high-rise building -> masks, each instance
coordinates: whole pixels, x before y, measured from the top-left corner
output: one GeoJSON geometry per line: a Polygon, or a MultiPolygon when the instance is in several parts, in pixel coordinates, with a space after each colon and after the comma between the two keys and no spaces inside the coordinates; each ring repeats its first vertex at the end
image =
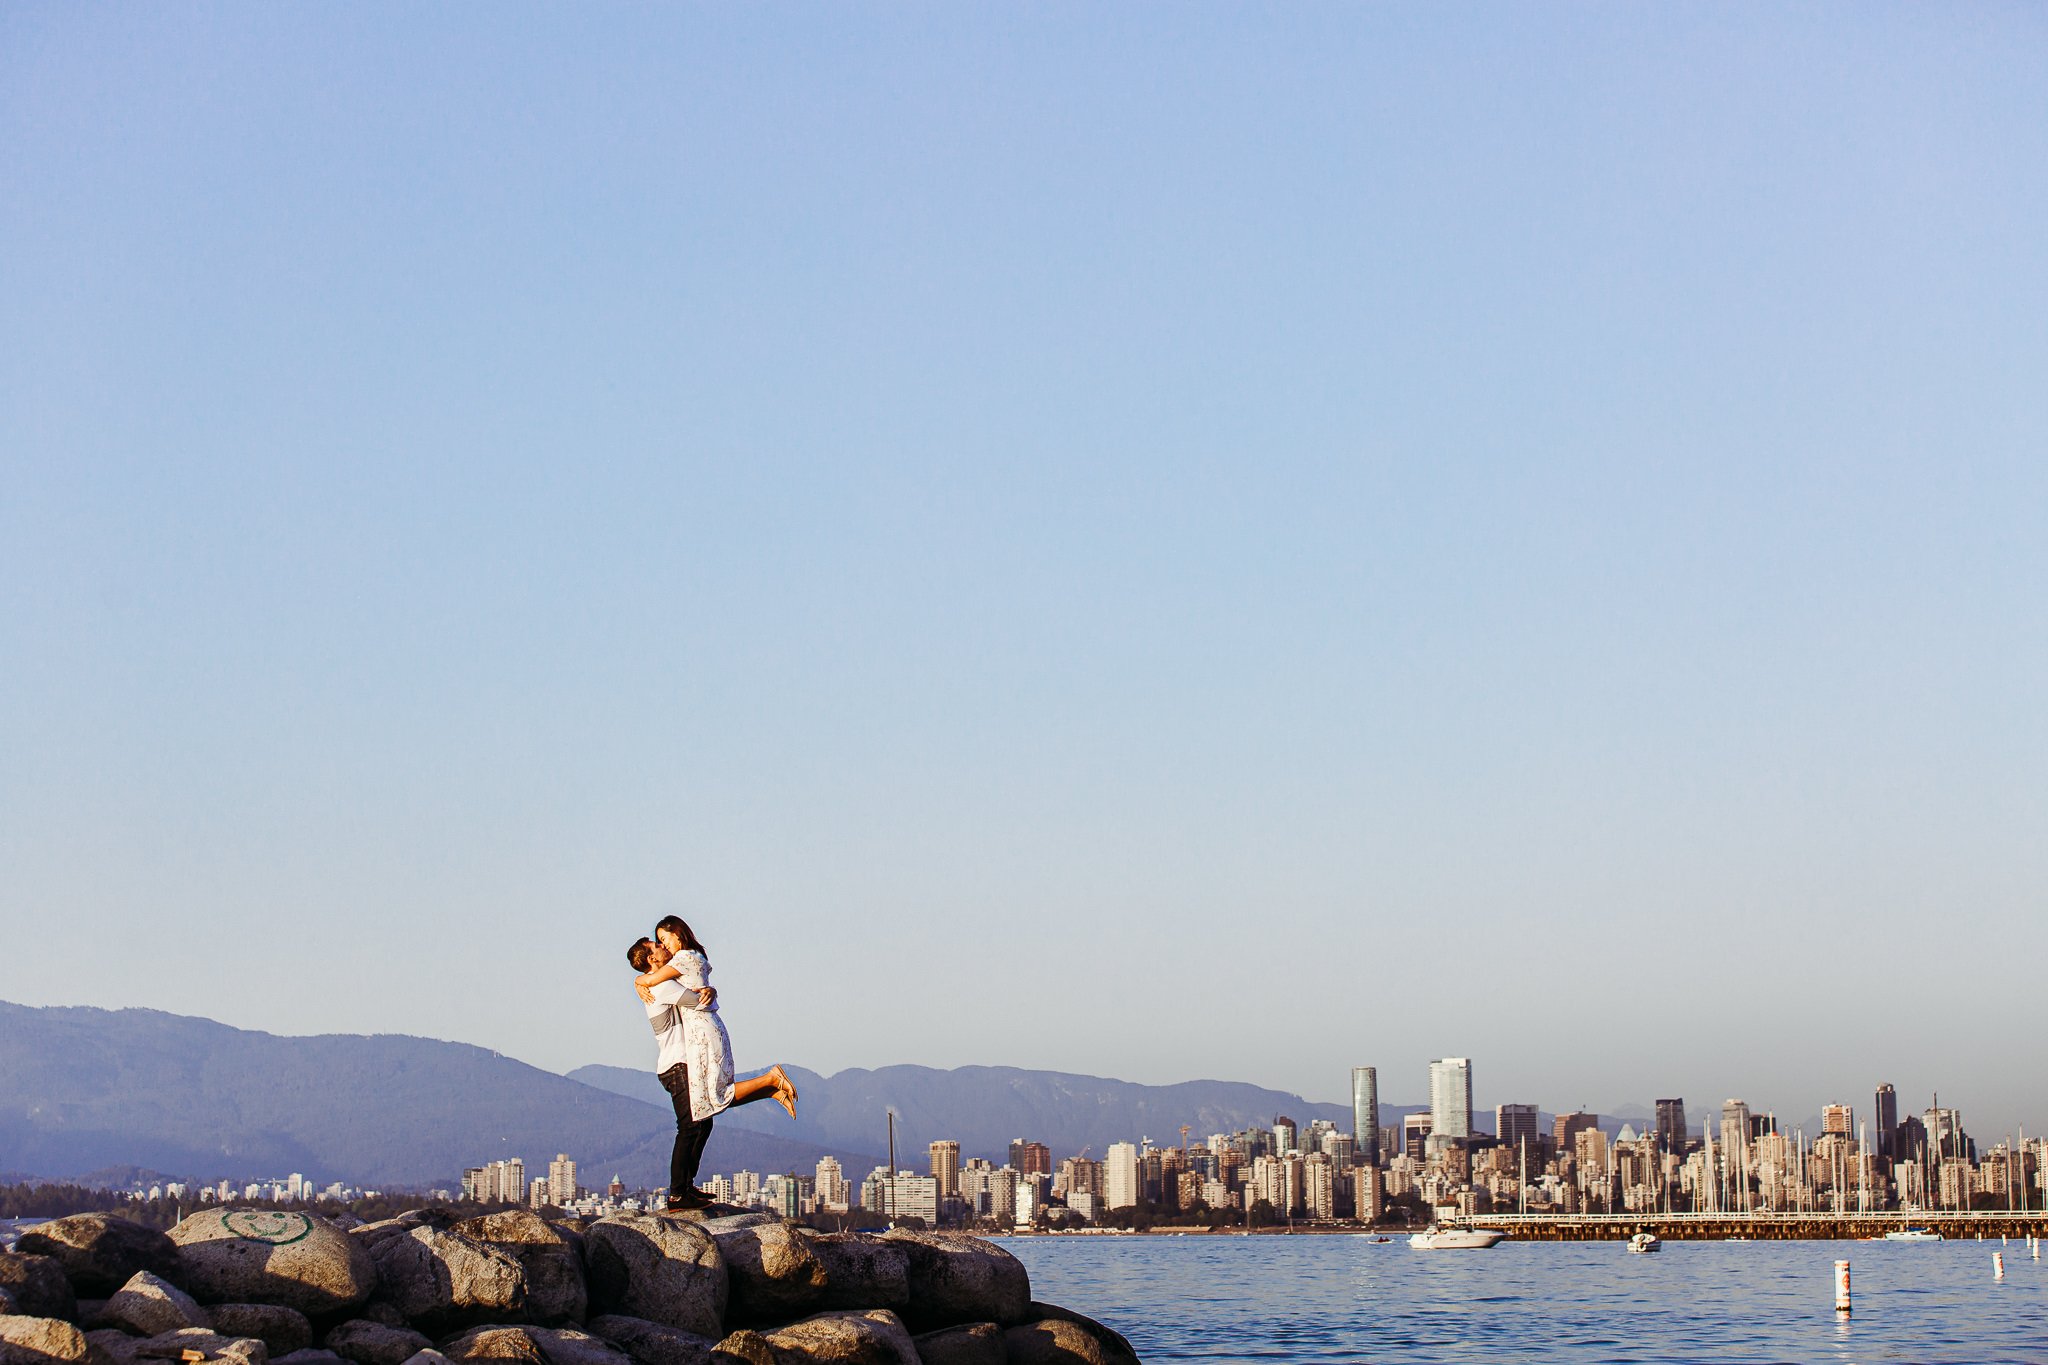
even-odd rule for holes
{"type": "Polygon", "coordinates": [[[1684,1153],[1688,1144],[1688,1134],[1685,1115],[1684,1102],[1682,1097],[1656,1100],[1656,1133],[1660,1147],[1667,1153],[1684,1153]]]}
{"type": "Polygon", "coordinates": [[[1292,1118],[1281,1116],[1274,1119],[1274,1128],[1275,1146],[1278,1153],[1284,1155],[1299,1148],[1298,1128],[1292,1118]]]}
{"type": "Polygon", "coordinates": [[[1472,1092],[1471,1063],[1469,1058],[1444,1058],[1430,1062],[1431,1133],[1434,1137],[1469,1138],[1472,1132],[1472,1092]]]}
{"type": "Polygon", "coordinates": [[[1894,1086],[1889,1083],[1881,1083],[1876,1090],[1874,1099],[1875,1141],[1878,1153],[1887,1160],[1894,1159],[1899,1155],[1896,1142],[1896,1132],[1898,1125],[1897,1098],[1894,1086]]]}
{"type": "Polygon", "coordinates": [[[566,1206],[576,1198],[577,1186],[577,1174],[576,1163],[566,1154],[558,1153],[549,1166],[549,1179],[552,1202],[558,1206],[566,1206]]]}
{"type": "Polygon", "coordinates": [[[1853,1108],[1844,1104],[1828,1104],[1823,1106],[1821,1114],[1823,1135],[1832,1134],[1846,1136],[1854,1136],[1853,1108]]]}
{"type": "Polygon", "coordinates": [[[1418,1111],[1404,1114],[1402,1124],[1402,1153],[1418,1161],[1423,1158],[1425,1145],[1432,1132],[1432,1115],[1427,1112],[1418,1111]]]}
{"type": "Polygon", "coordinates": [[[1496,1136],[1502,1147],[1515,1147],[1524,1142],[1533,1144],[1539,1141],[1537,1106],[1533,1104],[1504,1104],[1496,1107],[1496,1136]]]}
{"type": "Polygon", "coordinates": [[[827,1155],[820,1159],[816,1166],[814,1176],[814,1187],[819,1208],[839,1211],[843,1211],[848,1207],[849,1189],[840,1164],[834,1157],[827,1155]]]}
{"type": "Polygon", "coordinates": [[[1378,1163],[1379,1135],[1376,1067],[1366,1066],[1352,1068],[1353,1134],[1359,1159],[1370,1165],[1378,1163]]]}
{"type": "Polygon", "coordinates": [[[1583,1110],[1570,1114],[1558,1114],[1553,1121],[1553,1145],[1559,1154],[1574,1151],[1575,1136],[1578,1132],[1598,1128],[1598,1116],[1583,1110]]]}
{"type": "Polygon", "coordinates": [[[1050,1175],[1052,1171],[1050,1150],[1045,1144],[1018,1138],[1011,1142],[1009,1150],[1009,1165],[1021,1175],[1039,1173],[1050,1175]]]}
{"type": "Polygon", "coordinates": [[[960,1143],[954,1140],[937,1140],[929,1145],[931,1175],[938,1183],[939,1199],[944,1200],[959,1197],[959,1183],[960,1143]]]}
{"type": "Polygon", "coordinates": [[[1113,1144],[1109,1147],[1104,1160],[1104,1207],[1109,1210],[1135,1206],[1138,1202],[1138,1153],[1135,1144],[1126,1141],[1113,1144]]]}

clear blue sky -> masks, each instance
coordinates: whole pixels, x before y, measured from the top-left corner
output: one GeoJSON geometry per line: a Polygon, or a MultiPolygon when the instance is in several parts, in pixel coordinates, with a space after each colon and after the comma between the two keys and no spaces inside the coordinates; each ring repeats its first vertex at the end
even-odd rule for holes
{"type": "Polygon", "coordinates": [[[1377,1063],[1388,1099],[1421,1100],[1431,1056],[1472,1055],[1479,1101],[1614,1106],[1671,1094],[1807,1113],[1890,1079],[1915,1106],[1935,1087],[1982,1131],[2047,1123],[2039,978],[2048,940],[2048,10],[2024,5],[93,6],[0,9],[0,999],[159,1007],[282,1032],[400,1031],[479,1042],[548,1067],[649,1061],[621,950],[658,913],[684,912],[711,946],[742,1064],[1010,1063],[1160,1081],[1219,1075],[1339,1099],[1353,1063],[1377,1063]]]}

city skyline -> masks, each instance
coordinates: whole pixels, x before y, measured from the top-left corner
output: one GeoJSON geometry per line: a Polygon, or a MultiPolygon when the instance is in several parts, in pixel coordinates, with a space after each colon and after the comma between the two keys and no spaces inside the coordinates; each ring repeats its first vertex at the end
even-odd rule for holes
{"type": "Polygon", "coordinates": [[[190,1010],[195,993],[240,1028],[451,1037],[556,1071],[649,1060],[622,949],[668,912],[699,931],[741,1065],[1002,1064],[1164,1081],[1235,1076],[1342,1105],[1359,1054],[1401,1098],[1430,1058],[1475,1057],[1474,1102],[1792,1106],[1881,1077],[2031,1132],[2048,1041],[1994,967],[2045,954],[2048,507],[2048,122],[2039,118],[2039,10],[1742,7],[665,8],[278,7],[232,0],[197,14],[28,3],[0,9],[0,184],[0,476],[0,1000],[190,1010]]]}

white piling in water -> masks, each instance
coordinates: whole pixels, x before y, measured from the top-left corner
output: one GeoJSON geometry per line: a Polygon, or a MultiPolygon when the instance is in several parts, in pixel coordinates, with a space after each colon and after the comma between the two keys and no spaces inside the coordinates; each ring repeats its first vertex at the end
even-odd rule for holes
{"type": "Polygon", "coordinates": [[[1838,1313],[1851,1313],[1851,1281],[1850,1262],[1846,1260],[1838,1260],[1834,1263],[1835,1309],[1838,1313]]]}
{"type": "Polygon", "coordinates": [[[2038,1262],[2041,1258],[2040,1253],[2040,1240],[2038,1236],[2030,1237],[2030,1242],[2032,1259],[2038,1262]]]}
{"type": "Polygon", "coordinates": [[[1995,1252],[1993,1258],[1995,1279],[2002,1280],[2005,1276],[2004,1262],[2002,1252],[1995,1252]]]}

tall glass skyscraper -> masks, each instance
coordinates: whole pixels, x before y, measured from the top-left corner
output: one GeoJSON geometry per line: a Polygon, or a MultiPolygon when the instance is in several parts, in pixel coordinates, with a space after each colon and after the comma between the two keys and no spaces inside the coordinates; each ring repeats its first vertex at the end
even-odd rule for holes
{"type": "Polygon", "coordinates": [[[1376,1167],[1379,1163],[1379,1140],[1376,1068],[1368,1066],[1352,1068],[1353,1110],[1354,1123],[1353,1134],[1362,1164],[1376,1167]]]}
{"type": "Polygon", "coordinates": [[[1472,1132],[1472,1100],[1471,1063],[1469,1058],[1446,1058],[1432,1061],[1430,1068],[1432,1137],[1470,1138],[1472,1132]]]}
{"type": "Polygon", "coordinates": [[[1896,1154],[1895,1134],[1898,1127],[1897,1100],[1894,1085],[1882,1082],[1877,1088],[1875,1094],[1875,1123],[1876,1127],[1875,1144],[1878,1153],[1886,1159],[1893,1159],[1896,1154]]]}

